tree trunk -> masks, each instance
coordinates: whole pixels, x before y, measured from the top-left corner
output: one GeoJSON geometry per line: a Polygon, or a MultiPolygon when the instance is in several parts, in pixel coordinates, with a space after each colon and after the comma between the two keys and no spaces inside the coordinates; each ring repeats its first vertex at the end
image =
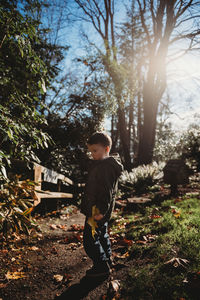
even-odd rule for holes
{"type": "Polygon", "coordinates": [[[116,150],[117,146],[118,138],[117,121],[114,114],[113,116],[112,114],[111,123],[111,131],[112,147],[112,153],[114,153],[118,150],[116,150]]]}
{"type": "Polygon", "coordinates": [[[129,107],[129,124],[128,128],[129,140],[129,149],[130,149],[129,151],[133,150],[132,139],[134,140],[135,138],[134,121],[133,115],[134,111],[134,104],[133,95],[131,95],[131,97],[129,107]]]}
{"type": "Polygon", "coordinates": [[[131,161],[129,145],[129,138],[128,131],[126,127],[125,113],[124,112],[122,109],[122,108],[119,107],[118,110],[118,115],[119,125],[118,123],[119,129],[120,137],[122,145],[124,157],[124,166],[126,170],[130,171],[131,169],[131,161]]]}
{"type": "Polygon", "coordinates": [[[145,82],[143,95],[144,111],[144,121],[143,125],[141,129],[141,134],[139,142],[139,151],[137,161],[137,165],[145,164],[149,164],[152,162],[153,156],[153,152],[155,143],[156,127],[157,114],[159,101],[158,100],[155,92],[157,87],[154,85],[153,87],[152,80],[150,84],[146,83],[145,82]]]}

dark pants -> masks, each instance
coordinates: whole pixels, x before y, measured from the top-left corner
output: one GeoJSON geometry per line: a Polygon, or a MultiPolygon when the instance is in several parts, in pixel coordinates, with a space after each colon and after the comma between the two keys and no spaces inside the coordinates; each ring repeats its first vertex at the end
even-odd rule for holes
{"type": "Polygon", "coordinates": [[[106,222],[102,225],[99,224],[95,234],[93,238],[92,233],[91,226],[87,223],[87,219],[86,218],[85,225],[83,235],[83,243],[85,251],[87,254],[92,260],[94,265],[101,264],[109,260],[111,256],[112,252],[111,251],[111,245],[108,232],[108,222],[106,222]]]}

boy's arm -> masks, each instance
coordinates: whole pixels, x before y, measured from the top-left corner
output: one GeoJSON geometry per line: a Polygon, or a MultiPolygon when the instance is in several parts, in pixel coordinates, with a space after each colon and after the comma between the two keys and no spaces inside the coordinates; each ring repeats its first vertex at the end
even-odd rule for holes
{"type": "Polygon", "coordinates": [[[114,169],[112,168],[107,168],[107,167],[103,165],[98,171],[96,175],[96,181],[94,189],[94,193],[95,203],[96,207],[98,208],[100,212],[99,214],[94,217],[98,221],[102,219],[110,207],[112,197],[113,187],[115,183],[116,179],[116,175],[114,169]]]}

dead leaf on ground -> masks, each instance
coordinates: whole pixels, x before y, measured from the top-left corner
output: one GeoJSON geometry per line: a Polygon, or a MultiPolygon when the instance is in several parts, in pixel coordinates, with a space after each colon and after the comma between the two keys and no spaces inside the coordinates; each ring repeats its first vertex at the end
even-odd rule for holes
{"type": "Polygon", "coordinates": [[[16,279],[25,278],[26,276],[26,274],[24,272],[20,271],[21,272],[17,271],[13,272],[8,271],[6,275],[5,275],[8,280],[11,279],[16,279]]]}
{"type": "Polygon", "coordinates": [[[152,214],[154,215],[150,215],[149,218],[152,219],[157,219],[162,217],[160,215],[152,214]]]}
{"type": "Polygon", "coordinates": [[[177,218],[179,218],[181,213],[180,212],[179,210],[178,212],[173,215],[177,218]]]}
{"type": "Polygon", "coordinates": [[[135,242],[138,244],[147,244],[147,241],[143,240],[139,240],[135,242]]]}
{"type": "Polygon", "coordinates": [[[57,283],[61,282],[63,280],[64,276],[59,274],[55,275],[54,274],[53,278],[57,283]]]}
{"type": "Polygon", "coordinates": [[[57,225],[53,224],[51,224],[49,225],[50,229],[54,229],[53,230],[57,229],[57,225]]]}
{"type": "Polygon", "coordinates": [[[2,249],[1,251],[0,249],[0,253],[7,254],[8,252],[8,250],[6,249],[2,249]]]}
{"type": "Polygon", "coordinates": [[[134,243],[133,242],[132,240],[129,240],[125,238],[123,239],[118,241],[118,244],[124,246],[130,246],[134,243]]]}
{"type": "Polygon", "coordinates": [[[68,236],[63,239],[62,242],[67,244],[81,242],[83,238],[83,235],[82,235],[78,233],[76,234],[71,235],[73,236],[68,236]]]}
{"type": "MultiPolygon", "coordinates": [[[[8,283],[0,283],[0,289],[3,288],[5,288],[6,287],[8,283]]],[[[0,299],[1,299],[1,298],[0,297],[0,299]]]]}
{"type": "Polygon", "coordinates": [[[112,280],[110,283],[109,288],[113,290],[114,292],[118,292],[120,287],[120,281],[118,280],[112,280]]]}
{"type": "Polygon", "coordinates": [[[167,264],[171,265],[176,268],[180,266],[184,267],[185,269],[186,267],[186,266],[189,262],[188,260],[176,257],[175,257],[170,260],[164,263],[166,266],[167,264]]]}
{"type": "Polygon", "coordinates": [[[182,199],[178,198],[174,200],[174,204],[175,204],[182,201],[182,199]]]}
{"type": "Polygon", "coordinates": [[[83,231],[84,227],[84,226],[77,224],[72,224],[68,230],[71,231],[83,231]]]}
{"type": "Polygon", "coordinates": [[[122,255],[116,254],[115,257],[120,259],[124,259],[128,257],[130,256],[128,255],[130,255],[128,251],[126,252],[122,255]]]}
{"type": "Polygon", "coordinates": [[[30,247],[29,249],[33,251],[37,251],[40,250],[38,247],[34,246],[30,247]]]}
{"type": "Polygon", "coordinates": [[[59,224],[58,223],[57,228],[59,228],[63,230],[67,230],[67,225],[66,224],[62,225],[63,224],[59,224]]]}
{"type": "Polygon", "coordinates": [[[147,236],[143,236],[143,239],[148,242],[151,242],[155,240],[158,236],[157,235],[149,234],[145,235],[147,236]]]}

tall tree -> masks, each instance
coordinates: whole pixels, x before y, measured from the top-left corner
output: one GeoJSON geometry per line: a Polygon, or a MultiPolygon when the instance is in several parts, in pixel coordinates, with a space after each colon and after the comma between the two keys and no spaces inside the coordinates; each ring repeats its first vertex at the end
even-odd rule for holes
{"type": "Polygon", "coordinates": [[[121,72],[119,63],[117,55],[116,38],[116,31],[114,18],[115,14],[115,8],[114,10],[115,1],[113,0],[98,1],[94,0],[90,1],[84,0],[75,0],[75,1],[84,13],[87,19],[93,26],[103,41],[104,48],[104,52],[99,48],[102,55],[102,61],[106,70],[112,79],[115,91],[115,96],[117,100],[117,104],[118,106],[117,110],[118,120],[118,127],[120,135],[120,140],[122,145],[124,160],[124,164],[126,169],[131,170],[131,161],[129,145],[129,134],[126,121],[125,114],[125,104],[123,98],[123,72],[121,72]]]}
{"type": "MultiPolygon", "coordinates": [[[[143,68],[144,80],[142,84],[142,92],[144,116],[143,126],[141,128],[141,137],[139,143],[139,148],[137,162],[139,164],[147,164],[151,162],[153,157],[153,151],[155,143],[156,123],[159,104],[166,89],[167,83],[167,75],[166,68],[168,60],[168,50],[174,45],[184,41],[183,46],[185,48],[183,54],[195,48],[199,40],[200,31],[199,24],[199,9],[200,1],[192,0],[187,1],[177,0],[168,1],[164,0],[157,1],[153,0],[137,0],[138,14],[140,22],[146,41],[146,54],[144,58],[143,68]]],[[[174,59],[181,55],[180,53],[174,56],[174,59]]]]}

